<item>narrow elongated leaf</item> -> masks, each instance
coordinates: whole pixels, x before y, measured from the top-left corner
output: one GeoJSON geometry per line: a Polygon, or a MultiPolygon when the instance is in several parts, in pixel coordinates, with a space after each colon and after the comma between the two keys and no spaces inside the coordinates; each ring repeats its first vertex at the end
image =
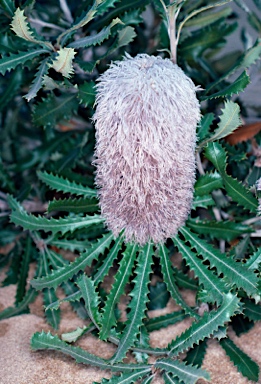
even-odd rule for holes
{"type": "Polygon", "coordinates": [[[137,266],[135,270],[136,276],[133,282],[135,284],[134,288],[130,294],[132,298],[130,305],[129,304],[130,311],[128,314],[128,319],[126,325],[124,329],[116,352],[110,361],[113,365],[115,362],[120,361],[125,357],[127,352],[135,343],[141,327],[145,316],[146,304],[148,300],[148,288],[149,278],[151,271],[152,260],[153,250],[152,244],[148,243],[139,253],[138,262],[137,266]]]}
{"type": "Polygon", "coordinates": [[[70,239],[63,239],[55,238],[55,239],[50,241],[50,243],[48,242],[49,245],[55,246],[62,249],[74,251],[77,250],[81,252],[86,250],[90,245],[90,241],[86,240],[81,241],[70,239]]]}
{"type": "Polygon", "coordinates": [[[172,325],[186,318],[188,316],[183,312],[185,311],[177,311],[169,314],[164,315],[157,317],[149,319],[146,323],[146,328],[148,332],[150,332],[164,328],[170,325],[172,325]]]}
{"type": "Polygon", "coordinates": [[[180,229],[181,234],[182,233],[186,240],[190,242],[191,246],[196,249],[198,253],[208,260],[209,260],[211,267],[216,267],[218,273],[223,273],[226,280],[235,285],[239,288],[243,288],[249,295],[255,294],[257,291],[257,279],[256,275],[245,267],[231,259],[226,257],[226,255],[222,253],[217,249],[212,246],[185,227],[180,229]]]}
{"type": "Polygon", "coordinates": [[[204,340],[190,350],[189,351],[186,356],[186,360],[187,364],[195,365],[199,367],[202,365],[205,355],[207,347],[207,342],[208,341],[204,340]]]}
{"type": "Polygon", "coordinates": [[[206,113],[201,119],[198,129],[198,141],[200,142],[208,136],[210,128],[213,122],[215,117],[213,113],[206,113]]]}
{"type": "Polygon", "coordinates": [[[234,81],[229,85],[220,91],[213,94],[209,96],[204,96],[200,99],[203,100],[208,100],[221,97],[226,98],[244,91],[244,90],[250,82],[250,77],[247,73],[246,71],[243,71],[241,75],[234,81]]]}
{"type": "Polygon", "coordinates": [[[204,221],[196,219],[190,219],[187,223],[188,227],[189,227],[195,232],[202,234],[208,235],[212,238],[223,239],[227,241],[230,241],[244,234],[253,232],[253,229],[249,226],[234,222],[235,221],[204,221]]]}
{"type": "Polygon", "coordinates": [[[81,336],[92,331],[96,329],[96,327],[92,324],[88,325],[90,326],[84,326],[81,328],[79,327],[75,330],[67,333],[63,333],[61,336],[62,340],[68,343],[76,342],[81,336]]]}
{"type": "Polygon", "coordinates": [[[41,102],[36,105],[33,112],[33,121],[37,126],[50,127],[52,128],[56,126],[57,123],[64,119],[69,119],[78,108],[78,104],[75,93],[71,94],[69,93],[58,96],[55,96],[52,92],[48,97],[41,102]]]}
{"type": "MultiPolygon", "coordinates": [[[[146,368],[137,372],[135,372],[123,373],[122,375],[118,376],[114,376],[108,380],[106,380],[106,384],[128,384],[137,383],[139,379],[143,378],[146,375],[151,372],[151,368],[149,367],[147,368],[146,368]]],[[[103,382],[100,383],[103,384],[103,382]]]]}
{"type": "Polygon", "coordinates": [[[197,290],[198,288],[198,282],[195,280],[191,278],[180,270],[173,266],[172,268],[175,280],[175,281],[179,287],[192,290],[197,290]]]}
{"type": "Polygon", "coordinates": [[[236,202],[245,208],[252,212],[256,212],[258,205],[258,201],[253,196],[250,191],[246,188],[238,181],[230,176],[226,173],[226,153],[224,149],[220,144],[216,142],[212,142],[207,145],[205,152],[206,157],[211,161],[222,177],[225,188],[229,196],[236,202]]]}
{"type": "Polygon", "coordinates": [[[205,195],[201,196],[196,196],[193,201],[192,208],[193,209],[195,209],[199,207],[206,208],[211,207],[209,206],[214,206],[216,204],[213,198],[209,195],[205,195]]]}
{"type": "Polygon", "coordinates": [[[250,300],[246,298],[243,300],[244,304],[244,314],[251,320],[256,321],[260,321],[261,319],[261,307],[260,303],[258,304],[256,304],[250,300]]]}
{"type": "Polygon", "coordinates": [[[78,301],[82,298],[82,295],[80,290],[77,290],[77,291],[73,293],[62,299],[57,300],[53,302],[46,307],[46,310],[54,310],[58,309],[60,305],[64,302],[70,302],[70,303],[78,301]]]}
{"type": "Polygon", "coordinates": [[[220,340],[220,342],[221,346],[234,364],[241,373],[250,380],[257,382],[258,381],[259,373],[259,368],[257,363],[255,362],[245,353],[238,347],[237,347],[231,339],[227,338],[220,340]]]}
{"type": "Polygon", "coordinates": [[[86,267],[91,265],[92,261],[98,257],[105,249],[109,247],[113,239],[113,234],[109,233],[101,238],[95,243],[85,252],[80,255],[75,261],[68,265],[60,268],[48,276],[36,279],[31,281],[32,286],[39,290],[49,287],[53,287],[55,288],[63,282],[71,278],[80,271],[83,271],[86,267]]]}
{"type": "Polygon", "coordinates": [[[108,338],[110,330],[116,323],[115,311],[115,307],[120,298],[124,291],[125,285],[126,285],[131,274],[135,259],[136,259],[137,247],[136,245],[127,244],[127,247],[119,264],[119,268],[115,276],[115,280],[109,293],[103,309],[103,314],[101,324],[100,338],[104,340],[108,338]]]}
{"type": "MultiPolygon", "coordinates": [[[[60,319],[60,308],[56,308],[58,309],[49,310],[51,309],[46,309],[45,314],[47,321],[56,331],[59,327],[60,319]]],[[[54,289],[52,288],[48,288],[43,290],[43,296],[44,306],[48,307],[48,305],[56,301],[57,301],[57,296],[54,289]]]]}
{"type": "Polygon", "coordinates": [[[0,320],[2,320],[6,318],[8,318],[19,315],[24,313],[28,313],[29,311],[28,305],[36,299],[37,293],[35,290],[35,289],[30,288],[25,295],[22,301],[15,307],[9,307],[0,312],[0,320]]]}
{"type": "Polygon", "coordinates": [[[29,273],[29,265],[31,257],[31,250],[32,252],[31,245],[31,239],[28,235],[26,242],[25,251],[23,252],[22,261],[20,267],[20,273],[18,282],[17,286],[16,299],[16,304],[17,304],[22,301],[23,298],[26,290],[28,271],[29,273]]]}
{"type": "Polygon", "coordinates": [[[198,196],[204,196],[216,189],[222,188],[223,187],[223,183],[221,175],[217,172],[216,171],[212,173],[206,173],[206,174],[199,177],[195,184],[195,195],[198,196]]]}
{"type": "Polygon", "coordinates": [[[228,72],[218,78],[218,80],[213,83],[206,89],[206,93],[208,93],[221,82],[230,76],[236,71],[241,68],[246,69],[250,67],[253,64],[260,58],[261,52],[261,39],[257,39],[256,43],[250,48],[240,56],[236,63],[228,70],[228,72]]]}
{"type": "Polygon", "coordinates": [[[112,266],[114,261],[117,257],[118,253],[120,250],[122,246],[123,241],[122,236],[119,236],[116,240],[114,246],[110,249],[109,253],[101,266],[97,271],[94,276],[93,280],[94,280],[96,286],[101,282],[102,282],[105,276],[109,274],[109,270],[112,266]]]}
{"type": "Polygon", "coordinates": [[[232,8],[228,7],[227,7],[225,8],[224,8],[219,11],[204,12],[198,16],[194,17],[187,22],[186,23],[186,27],[199,26],[201,27],[212,24],[221,19],[226,18],[232,13],[232,8]]]}
{"type": "Polygon", "coordinates": [[[246,261],[245,265],[248,269],[253,270],[258,270],[261,263],[261,248],[259,248],[255,253],[251,255],[249,259],[246,261]]]}
{"type": "Polygon", "coordinates": [[[80,228],[86,228],[93,225],[102,223],[105,220],[99,215],[80,217],[74,217],[58,219],[48,219],[44,217],[37,217],[33,215],[22,212],[14,211],[11,215],[10,219],[14,223],[21,226],[25,229],[34,230],[42,230],[46,232],[51,232],[55,234],[59,232],[63,234],[67,232],[72,232],[80,228]]]}
{"type": "Polygon", "coordinates": [[[242,124],[242,122],[239,116],[240,110],[239,106],[238,104],[231,101],[227,101],[220,117],[220,121],[218,125],[218,128],[214,131],[212,135],[201,143],[198,145],[201,147],[206,145],[206,143],[218,140],[227,136],[233,132],[238,126],[242,124]]]}
{"type": "Polygon", "coordinates": [[[170,293],[172,298],[176,301],[177,304],[181,306],[185,313],[193,317],[199,318],[197,317],[199,317],[197,313],[193,311],[193,309],[187,305],[187,304],[183,299],[181,295],[175,282],[174,277],[172,272],[171,263],[169,257],[168,250],[164,245],[160,245],[159,248],[159,255],[161,263],[161,267],[164,280],[170,293]]]}
{"type": "Polygon", "coordinates": [[[201,378],[208,380],[210,379],[210,377],[208,373],[204,370],[195,367],[191,365],[187,365],[183,362],[176,360],[174,360],[167,358],[163,359],[161,359],[157,360],[155,364],[154,363],[155,368],[158,368],[167,372],[168,372],[172,373],[174,377],[178,377],[178,379],[183,381],[184,383],[189,384],[194,384],[201,378]]]}
{"type": "Polygon", "coordinates": [[[16,68],[19,65],[23,65],[34,58],[46,53],[51,53],[46,49],[41,48],[33,50],[24,52],[20,52],[13,54],[8,55],[10,56],[5,56],[0,59],[0,74],[5,75],[6,72],[16,68]]]}
{"type": "Polygon", "coordinates": [[[232,316],[239,310],[239,299],[234,294],[229,293],[224,296],[223,303],[217,311],[209,312],[205,312],[201,319],[199,321],[195,322],[184,332],[174,340],[173,340],[169,346],[169,356],[175,356],[184,351],[208,337],[229,321],[232,316]]]}
{"type": "Polygon", "coordinates": [[[207,266],[203,264],[202,260],[196,257],[195,253],[188,247],[176,236],[173,240],[175,244],[178,248],[185,260],[190,269],[194,271],[195,275],[199,278],[200,283],[204,286],[205,290],[209,292],[213,302],[217,302],[218,306],[222,302],[223,298],[223,294],[228,291],[227,287],[222,281],[222,280],[215,276],[213,272],[209,270],[207,266]]]}
{"type": "Polygon", "coordinates": [[[35,76],[35,78],[30,88],[28,93],[25,95],[24,96],[28,102],[34,98],[36,96],[42,85],[43,77],[47,72],[48,71],[48,67],[47,64],[48,58],[44,60],[43,60],[39,67],[39,68],[35,76]]]}
{"type": "Polygon", "coordinates": [[[14,1],[12,0],[0,0],[0,6],[3,10],[9,14],[9,16],[13,16],[15,10],[14,1]]]}
{"type": "Polygon", "coordinates": [[[119,18],[115,18],[109,26],[103,28],[101,31],[94,35],[83,37],[85,38],[78,39],[68,45],[68,47],[79,49],[80,48],[86,48],[92,46],[100,45],[104,40],[108,39],[111,34],[111,31],[112,27],[118,24],[122,24],[121,20],[119,18]]]}
{"type": "Polygon", "coordinates": [[[131,372],[135,370],[139,371],[150,367],[150,365],[142,364],[126,364],[120,363],[112,365],[109,365],[108,361],[102,359],[78,347],[74,347],[69,345],[63,341],[59,339],[57,335],[54,336],[50,333],[40,332],[42,333],[37,332],[33,336],[31,340],[31,345],[32,349],[37,350],[50,349],[59,351],[70,356],[76,360],[76,362],[98,367],[101,369],[109,369],[113,371],[131,372]]]}
{"type": "Polygon", "coordinates": [[[57,210],[58,211],[63,211],[77,213],[82,213],[87,212],[85,213],[97,212],[99,209],[97,200],[93,198],[83,198],[77,199],[67,198],[69,199],[64,199],[54,200],[49,203],[48,208],[48,212],[57,210]]]}
{"type": "Polygon", "coordinates": [[[96,191],[92,189],[82,185],[74,182],[75,181],[70,181],[60,176],[45,172],[38,172],[37,174],[40,180],[50,187],[52,189],[66,193],[69,193],[74,194],[79,196],[83,196],[87,198],[96,197],[97,195],[96,191]]]}
{"type": "Polygon", "coordinates": [[[99,329],[100,319],[100,314],[98,310],[99,306],[100,299],[99,299],[97,291],[95,289],[94,281],[89,278],[84,274],[78,279],[77,284],[79,287],[83,298],[85,302],[85,307],[90,318],[92,322],[96,327],[98,329],[99,329]]]}

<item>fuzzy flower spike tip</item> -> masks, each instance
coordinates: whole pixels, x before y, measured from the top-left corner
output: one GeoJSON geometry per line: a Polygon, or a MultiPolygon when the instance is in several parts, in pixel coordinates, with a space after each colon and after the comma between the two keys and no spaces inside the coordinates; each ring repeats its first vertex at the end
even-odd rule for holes
{"type": "Polygon", "coordinates": [[[114,62],[100,78],[97,86],[96,111],[94,117],[96,129],[96,143],[95,156],[96,176],[101,212],[106,221],[108,227],[116,236],[123,228],[126,241],[134,241],[142,245],[151,240],[156,243],[162,242],[177,233],[178,228],[184,224],[191,208],[195,175],[195,159],[196,127],[200,117],[200,107],[196,95],[197,88],[189,77],[175,64],[169,59],[140,54],[133,58],[128,55],[122,61],[114,62]]]}

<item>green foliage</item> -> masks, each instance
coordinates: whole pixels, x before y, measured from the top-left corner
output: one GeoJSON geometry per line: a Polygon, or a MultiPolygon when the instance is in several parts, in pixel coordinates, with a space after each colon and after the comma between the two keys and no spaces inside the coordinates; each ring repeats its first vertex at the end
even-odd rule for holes
{"type": "MultiPolygon", "coordinates": [[[[240,372],[249,379],[258,382],[258,366],[226,336],[228,325],[238,334],[248,331],[261,318],[260,301],[260,221],[257,217],[258,207],[255,185],[260,175],[258,164],[260,137],[233,145],[227,144],[227,138],[252,114],[241,97],[251,80],[247,69],[261,58],[261,41],[242,40],[244,48],[221,57],[227,38],[240,26],[240,21],[226,0],[209,3],[205,0],[176,2],[139,0],[85,0],[76,5],[68,1],[68,15],[58,2],[20,1],[0,0],[0,108],[1,120],[0,143],[0,227],[0,248],[6,253],[0,256],[0,267],[7,271],[2,285],[17,284],[14,304],[0,313],[0,320],[30,312],[29,306],[39,294],[43,296],[46,320],[55,330],[59,329],[62,303],[68,302],[79,317],[88,323],[60,337],[43,332],[33,335],[31,343],[33,349],[51,349],[67,354],[78,362],[117,372],[103,383],[130,383],[138,381],[147,384],[159,375],[167,383],[195,383],[200,378],[209,379],[209,375],[201,368],[209,338],[216,338],[240,372]],[[175,237],[164,244],[147,244],[142,248],[137,244],[124,242],[124,229],[117,238],[107,229],[100,213],[93,155],[95,144],[95,130],[91,122],[95,107],[95,83],[112,61],[121,60],[126,50],[132,57],[141,52],[169,57],[168,23],[176,12],[177,63],[201,90],[198,94],[202,117],[197,129],[198,141],[196,157],[198,167],[191,215],[175,237]],[[150,333],[180,322],[189,317],[193,319],[192,325],[182,334],[170,341],[167,349],[150,348],[150,333]],[[116,346],[116,352],[110,360],[105,360],[71,344],[89,333],[116,346]],[[165,307],[170,297],[181,307],[174,312],[151,318],[150,310],[165,307]],[[182,297],[184,288],[193,291],[197,302],[192,308],[182,297]],[[35,272],[28,288],[28,274],[33,268],[35,272]],[[131,356],[137,363],[130,364],[125,358],[131,356]],[[122,299],[128,302],[127,309],[122,309],[122,299]],[[150,356],[154,356],[153,364],[147,364],[150,356]],[[179,251],[182,262],[175,262],[179,251]],[[55,292],[59,285],[63,296],[55,292]],[[72,253],[68,262],[67,252],[72,253]],[[202,314],[203,307],[208,309],[202,314]]],[[[246,13],[249,24],[260,33],[260,21],[247,2],[234,0],[246,13]]],[[[256,114],[260,119],[260,108],[256,106],[256,114]]],[[[260,8],[260,0],[253,1],[260,8]]]]}
{"type": "Polygon", "coordinates": [[[233,363],[235,364],[240,372],[250,380],[257,382],[258,381],[259,373],[259,368],[257,364],[247,355],[239,348],[237,347],[231,339],[227,338],[220,341],[221,345],[228,355],[233,363]]]}

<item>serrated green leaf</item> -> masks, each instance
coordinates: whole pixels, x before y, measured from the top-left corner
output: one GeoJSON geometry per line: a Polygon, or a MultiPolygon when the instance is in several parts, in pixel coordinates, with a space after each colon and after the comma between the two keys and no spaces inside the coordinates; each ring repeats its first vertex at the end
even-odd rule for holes
{"type": "Polygon", "coordinates": [[[0,6],[3,10],[9,14],[9,16],[13,16],[15,9],[14,1],[12,0],[0,0],[0,6]]]}
{"type": "Polygon", "coordinates": [[[21,302],[15,307],[9,307],[0,312],[0,320],[1,320],[15,316],[25,313],[27,313],[29,312],[28,305],[32,302],[33,302],[37,295],[37,292],[34,290],[36,289],[29,288],[29,289],[21,302]]]}
{"type": "Polygon", "coordinates": [[[199,177],[195,184],[195,195],[198,196],[203,196],[208,194],[212,192],[213,190],[218,189],[223,187],[223,183],[221,175],[217,172],[216,171],[212,173],[206,173],[206,174],[199,177]]]}
{"type": "Polygon", "coordinates": [[[109,270],[112,266],[114,261],[117,257],[118,253],[120,250],[122,246],[123,242],[123,236],[119,236],[115,241],[115,243],[111,249],[110,249],[109,253],[103,263],[98,269],[95,274],[93,278],[94,281],[96,286],[101,282],[102,282],[105,276],[109,274],[109,270]]]}
{"type": "Polygon", "coordinates": [[[256,321],[260,321],[261,319],[261,308],[260,304],[256,304],[252,301],[246,298],[243,299],[244,305],[244,314],[251,320],[256,321]]]}
{"type": "Polygon", "coordinates": [[[234,101],[227,101],[220,117],[220,121],[218,125],[218,128],[214,131],[212,135],[201,143],[200,142],[199,147],[203,147],[204,146],[209,142],[220,140],[220,139],[225,137],[232,133],[238,126],[242,124],[242,122],[239,115],[240,113],[240,109],[238,104],[233,102],[234,101]]]}
{"type": "Polygon", "coordinates": [[[139,371],[150,367],[150,365],[140,364],[124,364],[122,363],[111,365],[105,360],[94,355],[78,347],[74,347],[69,345],[63,341],[59,339],[57,335],[54,336],[49,333],[41,332],[42,333],[36,332],[32,337],[31,342],[31,346],[33,350],[40,350],[47,349],[56,350],[64,353],[70,356],[76,360],[76,362],[98,367],[101,369],[109,369],[113,371],[131,372],[135,370],[139,371]]]}
{"type": "Polygon", "coordinates": [[[177,268],[173,266],[172,268],[175,279],[175,281],[179,287],[192,290],[197,290],[198,288],[198,282],[194,279],[191,278],[187,275],[177,268]]]}
{"type": "Polygon", "coordinates": [[[111,365],[118,361],[120,361],[125,357],[127,352],[135,343],[137,339],[138,334],[142,325],[145,314],[146,306],[148,299],[148,288],[149,278],[151,271],[152,260],[153,250],[152,244],[149,243],[142,248],[139,253],[137,266],[135,270],[136,276],[133,281],[135,285],[130,295],[132,299],[129,306],[130,310],[127,316],[128,318],[124,329],[116,352],[110,361],[111,365]]]}
{"type": "Polygon", "coordinates": [[[259,373],[259,368],[257,363],[255,362],[245,353],[238,347],[237,347],[231,339],[227,338],[220,341],[221,346],[234,364],[241,373],[250,380],[252,380],[256,382],[258,381],[259,373]]]}
{"type": "Polygon", "coordinates": [[[97,212],[99,209],[98,204],[98,200],[97,200],[93,198],[83,198],[77,199],[67,198],[69,199],[64,199],[54,200],[49,203],[48,208],[48,212],[53,211],[61,211],[77,213],[90,213],[97,212]]]}
{"type": "Polygon", "coordinates": [[[109,233],[105,235],[95,243],[91,245],[89,249],[82,253],[75,261],[68,265],[60,268],[48,276],[36,279],[31,281],[31,285],[38,290],[45,288],[56,287],[65,281],[71,278],[80,271],[83,271],[86,267],[91,265],[92,261],[98,257],[105,249],[109,247],[113,239],[113,233],[109,233]]]}
{"type": "Polygon", "coordinates": [[[66,193],[69,193],[80,196],[83,196],[87,198],[96,197],[97,195],[96,191],[90,188],[74,182],[75,181],[70,181],[60,176],[45,172],[38,172],[37,174],[39,179],[47,185],[52,189],[66,193]]]}
{"type": "Polygon", "coordinates": [[[193,199],[192,208],[194,210],[199,207],[204,208],[208,208],[208,207],[216,205],[215,201],[214,200],[211,196],[207,195],[202,195],[204,196],[197,196],[193,199]]]}
{"type": "Polygon", "coordinates": [[[226,255],[222,253],[217,249],[212,246],[185,227],[181,227],[180,231],[186,240],[190,242],[191,246],[197,250],[197,252],[210,262],[210,266],[216,268],[219,274],[223,273],[226,280],[235,285],[239,288],[243,288],[249,295],[255,294],[257,291],[257,279],[256,275],[245,267],[231,259],[226,257],[226,255]]]}
{"type": "Polygon", "coordinates": [[[61,336],[61,339],[66,342],[69,343],[76,342],[81,336],[94,330],[95,330],[96,327],[92,324],[88,325],[90,326],[84,326],[81,328],[79,327],[75,330],[67,333],[63,333],[61,336]]]}
{"type": "Polygon", "coordinates": [[[211,161],[222,177],[225,188],[229,196],[236,202],[242,206],[246,209],[250,210],[252,212],[256,212],[258,206],[258,202],[256,198],[254,198],[250,191],[239,182],[238,180],[234,179],[226,173],[226,153],[223,147],[219,143],[215,142],[210,142],[207,146],[205,150],[205,154],[207,158],[211,161]]]}
{"type": "Polygon", "coordinates": [[[78,108],[78,103],[76,98],[76,94],[71,94],[69,93],[65,95],[55,96],[52,92],[48,97],[41,102],[36,105],[33,112],[33,122],[38,126],[48,127],[52,128],[56,126],[56,124],[65,119],[69,119],[78,108]]]}
{"type": "Polygon", "coordinates": [[[157,317],[149,319],[146,323],[146,328],[148,332],[150,332],[161,329],[174,324],[181,321],[187,317],[187,315],[183,312],[185,311],[177,311],[169,314],[164,315],[157,317]]]}
{"type": "Polygon", "coordinates": [[[205,355],[207,347],[207,341],[205,340],[203,341],[201,341],[198,345],[194,346],[191,350],[189,350],[186,356],[186,363],[200,367],[202,365],[205,355]]]}
{"type": "Polygon", "coordinates": [[[168,372],[172,373],[174,377],[177,377],[185,383],[188,384],[194,384],[201,378],[208,380],[210,379],[210,377],[208,373],[204,370],[195,367],[190,365],[187,365],[183,362],[177,360],[173,360],[169,358],[164,358],[166,359],[160,359],[156,361],[154,365],[155,367],[165,371],[168,372]]]}
{"type": "Polygon", "coordinates": [[[250,77],[245,70],[238,78],[229,85],[220,91],[208,96],[204,96],[200,99],[203,101],[206,100],[210,100],[212,99],[221,97],[226,98],[231,96],[235,94],[238,94],[244,90],[250,82],[250,77]]]}
{"type": "Polygon", "coordinates": [[[103,314],[101,324],[100,338],[104,340],[108,338],[110,330],[116,323],[115,311],[115,307],[120,298],[124,291],[125,285],[126,285],[131,274],[135,259],[136,259],[137,247],[136,245],[127,244],[127,248],[123,253],[123,257],[119,264],[119,268],[115,276],[115,280],[107,297],[103,310],[103,314]]]}
{"type": "Polygon", "coordinates": [[[41,87],[42,86],[43,76],[47,73],[48,69],[48,68],[47,64],[48,58],[44,60],[43,60],[39,67],[39,68],[35,76],[35,78],[30,88],[28,93],[25,95],[24,96],[28,102],[38,95],[37,94],[41,87]]]}
{"type": "Polygon", "coordinates": [[[229,242],[230,241],[244,234],[253,232],[253,230],[250,226],[241,224],[242,223],[237,223],[233,221],[204,221],[197,219],[191,219],[187,221],[187,226],[191,228],[195,232],[199,234],[209,235],[212,238],[223,239],[229,242]]]}
{"type": "Polygon", "coordinates": [[[106,384],[129,384],[136,383],[142,378],[146,375],[151,372],[151,368],[149,367],[137,372],[134,372],[124,373],[119,376],[112,376],[110,379],[106,380],[106,384]]]}
{"type": "Polygon", "coordinates": [[[203,27],[214,23],[219,20],[223,18],[226,18],[231,15],[232,11],[232,8],[228,7],[227,7],[223,9],[222,10],[213,12],[214,11],[209,12],[205,12],[202,14],[189,20],[186,24],[186,27],[191,27],[198,26],[203,27]]]}
{"type": "Polygon", "coordinates": [[[255,253],[251,255],[249,259],[246,261],[245,265],[248,269],[253,270],[258,270],[261,262],[261,248],[259,248],[255,253]]]}
{"type": "Polygon", "coordinates": [[[54,310],[58,309],[60,305],[64,302],[74,302],[78,301],[82,298],[82,294],[81,294],[80,290],[77,290],[77,291],[73,293],[62,299],[57,300],[49,304],[45,309],[48,310],[54,310]]]}
{"type": "Polygon", "coordinates": [[[174,377],[171,373],[167,372],[164,372],[163,375],[163,377],[165,384],[182,384],[185,382],[180,382],[180,380],[176,377],[174,377]]]}
{"type": "Polygon", "coordinates": [[[195,275],[198,277],[199,281],[210,294],[210,296],[213,302],[217,302],[218,306],[222,302],[223,298],[223,294],[228,291],[228,289],[222,280],[215,276],[213,272],[209,270],[207,266],[203,264],[202,260],[196,257],[195,253],[188,247],[176,236],[173,240],[175,245],[176,245],[181,253],[190,269],[194,271],[195,275]]]}
{"type": "MultiPolygon", "coordinates": [[[[48,308],[45,312],[46,319],[49,324],[56,330],[59,328],[60,318],[60,310],[59,308],[51,310],[49,309],[48,308]]],[[[56,301],[57,301],[57,296],[54,289],[52,288],[48,288],[43,290],[43,301],[45,306],[48,307],[48,305],[56,301]]]]}
{"type": "Polygon", "coordinates": [[[127,26],[118,32],[118,39],[117,48],[119,48],[127,45],[131,42],[133,41],[136,36],[136,33],[134,28],[130,26],[127,26]]]}
{"type": "Polygon", "coordinates": [[[221,82],[230,76],[236,71],[239,69],[247,69],[259,59],[261,54],[261,39],[257,39],[256,43],[250,48],[240,56],[236,63],[228,70],[228,72],[218,78],[218,80],[213,83],[206,89],[206,93],[209,93],[211,89],[215,87],[221,82]]]}
{"type": "Polygon", "coordinates": [[[203,340],[208,337],[229,321],[232,316],[239,310],[239,299],[234,294],[229,293],[224,295],[223,301],[221,305],[218,310],[210,312],[205,312],[201,319],[194,323],[184,332],[174,340],[173,340],[169,346],[169,356],[175,356],[184,351],[203,340]]]}
{"type": "Polygon", "coordinates": [[[115,18],[109,26],[105,27],[99,32],[94,35],[83,37],[85,38],[78,39],[68,45],[68,47],[74,48],[77,49],[82,48],[86,48],[92,46],[100,45],[104,40],[108,39],[111,34],[111,30],[114,26],[118,24],[122,24],[121,20],[119,18],[115,18]]]}
{"type": "Polygon", "coordinates": [[[150,286],[148,309],[151,310],[160,309],[165,308],[169,300],[170,295],[168,291],[164,282],[157,282],[155,286],[151,285],[150,286]]]}
{"type": "Polygon", "coordinates": [[[69,78],[74,74],[73,64],[73,60],[76,53],[73,48],[70,48],[66,47],[64,48],[60,48],[57,52],[57,54],[51,64],[48,64],[49,67],[54,69],[57,72],[61,73],[64,77],[69,78]]]}
{"type": "Polygon", "coordinates": [[[90,318],[92,322],[96,327],[98,330],[101,318],[99,311],[98,311],[100,299],[96,290],[94,281],[90,278],[84,274],[78,279],[77,284],[79,287],[83,298],[85,303],[85,307],[90,318]]]}
{"type": "Polygon", "coordinates": [[[81,104],[83,104],[86,108],[88,105],[93,106],[95,99],[95,91],[94,86],[95,88],[95,84],[93,81],[89,82],[86,81],[78,87],[79,91],[77,96],[81,104]]]}
{"type": "Polygon", "coordinates": [[[74,251],[76,250],[81,252],[86,250],[90,245],[90,241],[86,240],[80,241],[72,239],[68,239],[64,238],[60,239],[61,238],[55,238],[53,241],[53,239],[49,242],[47,243],[49,244],[56,247],[67,250],[74,251]]]}
{"type": "Polygon", "coordinates": [[[72,232],[78,229],[82,228],[86,228],[93,225],[103,223],[104,219],[99,215],[79,217],[72,217],[57,219],[48,219],[44,217],[37,217],[31,214],[28,214],[24,212],[15,211],[10,215],[10,220],[17,225],[21,226],[25,229],[34,230],[42,230],[46,232],[51,232],[55,234],[59,232],[63,234],[67,232],[72,232]]]}
{"type": "Polygon", "coordinates": [[[45,53],[51,53],[46,49],[41,48],[33,50],[24,52],[20,52],[12,54],[12,52],[9,56],[5,56],[0,59],[0,74],[5,75],[6,72],[16,68],[19,65],[24,65],[29,61],[45,53]]]}
{"type": "Polygon", "coordinates": [[[32,30],[30,30],[29,24],[24,14],[24,10],[22,10],[18,7],[15,12],[12,21],[11,25],[11,29],[14,31],[17,36],[26,40],[33,43],[38,43],[38,42],[34,36],[32,30]]]}
{"type": "Polygon", "coordinates": [[[199,317],[197,313],[193,311],[193,309],[186,304],[181,295],[175,282],[174,277],[172,272],[171,263],[169,257],[168,249],[163,245],[159,245],[159,253],[161,269],[162,269],[163,279],[166,284],[171,296],[176,302],[177,304],[181,306],[185,313],[193,317],[199,318],[197,317],[199,317]]]}
{"type": "Polygon", "coordinates": [[[198,133],[197,131],[198,138],[198,142],[200,142],[208,136],[210,128],[213,122],[215,117],[213,113],[206,113],[201,119],[200,123],[198,127],[198,133]]]}
{"type": "Polygon", "coordinates": [[[19,277],[17,286],[16,297],[16,304],[17,304],[22,301],[26,291],[27,280],[29,269],[29,265],[31,257],[31,239],[28,235],[26,241],[25,249],[23,253],[22,259],[19,272],[19,277]]]}

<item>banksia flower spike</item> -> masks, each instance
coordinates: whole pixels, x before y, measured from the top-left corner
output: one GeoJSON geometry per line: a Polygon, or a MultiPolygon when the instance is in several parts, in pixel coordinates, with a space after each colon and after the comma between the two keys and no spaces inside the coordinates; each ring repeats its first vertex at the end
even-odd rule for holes
{"type": "Polygon", "coordinates": [[[95,152],[96,180],[100,202],[101,212],[105,219],[108,227],[116,236],[124,228],[126,241],[135,241],[142,245],[150,240],[158,243],[176,234],[179,227],[183,225],[190,211],[193,195],[193,188],[195,176],[195,159],[196,127],[200,117],[200,109],[196,94],[197,88],[178,66],[168,59],[140,54],[134,58],[127,55],[123,61],[113,63],[110,67],[100,78],[97,87],[96,111],[94,118],[96,129],[96,148],[95,152]]]}

